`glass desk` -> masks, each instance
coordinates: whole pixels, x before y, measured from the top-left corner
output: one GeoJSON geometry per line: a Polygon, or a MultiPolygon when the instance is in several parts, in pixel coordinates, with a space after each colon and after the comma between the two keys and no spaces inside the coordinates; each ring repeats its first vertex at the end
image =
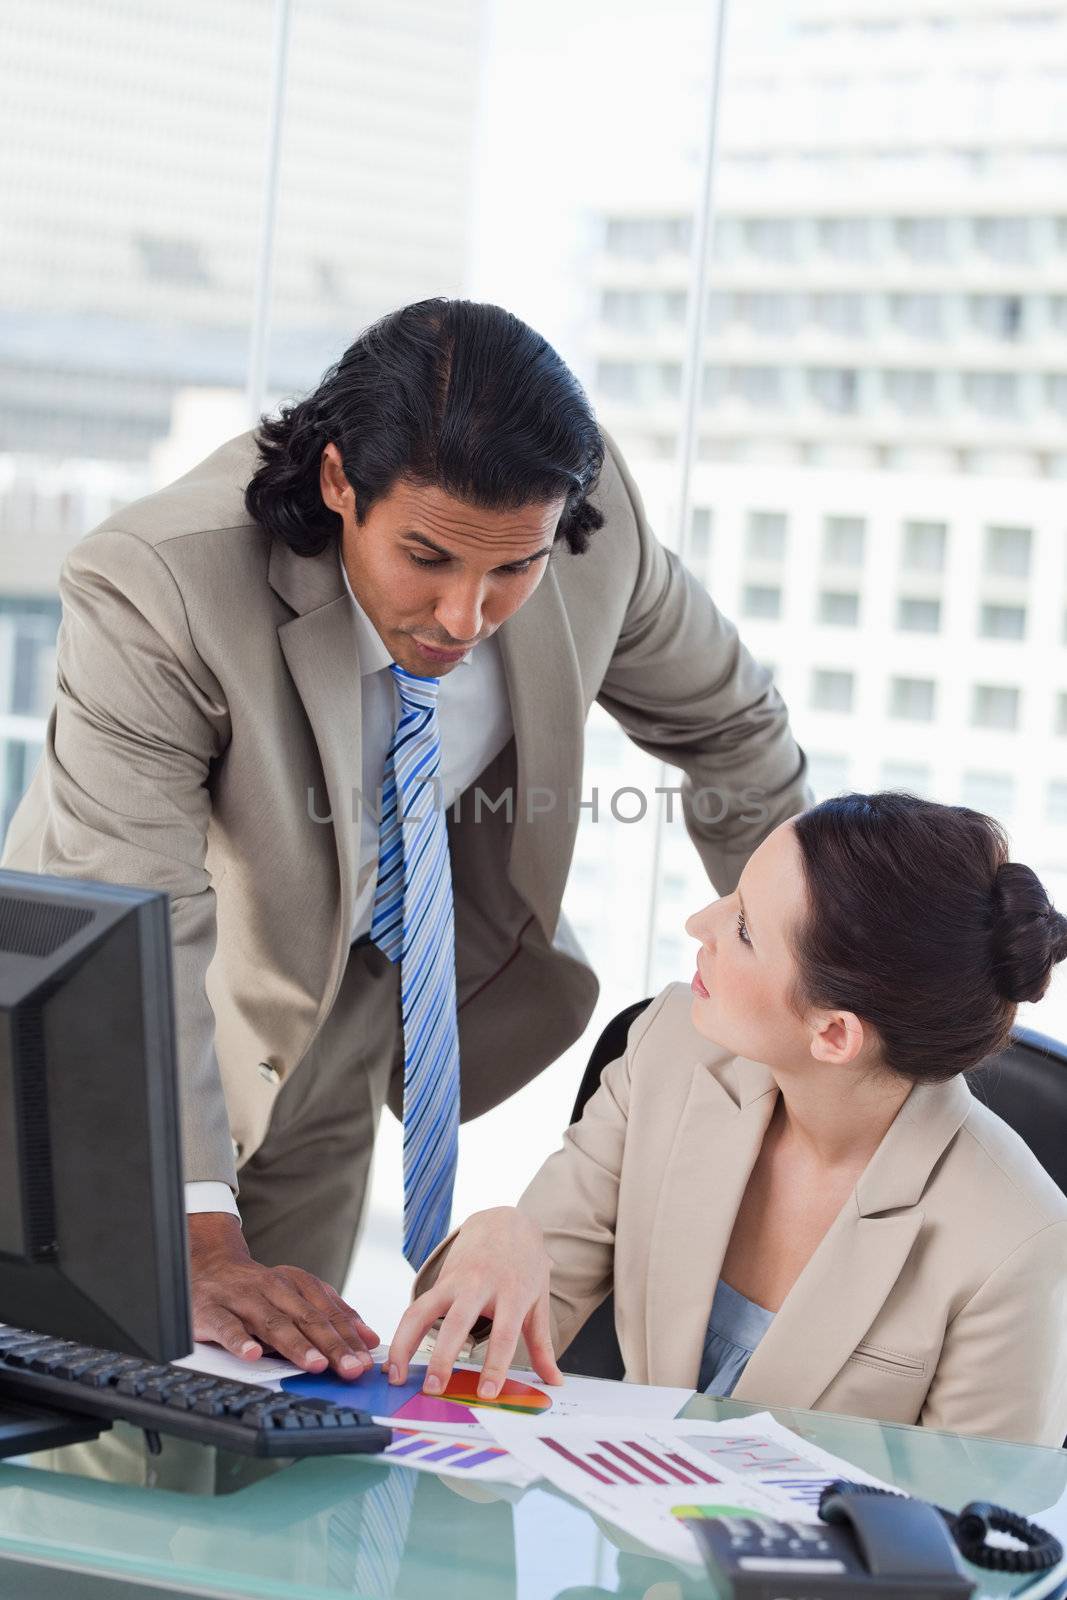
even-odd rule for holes
{"type": "MultiPolygon", "coordinates": [[[[249,1462],[169,1439],[157,1464],[144,1454],[140,1434],[116,1430],[98,1443],[0,1465],[0,1595],[27,1600],[145,1600],[181,1594],[283,1600],[439,1600],[693,1600],[713,1594],[709,1581],[684,1578],[680,1568],[619,1545],[586,1511],[543,1484],[524,1491],[451,1482],[347,1456],[284,1465],[249,1462]]],[[[782,1424],[890,1482],[955,1509],[972,1498],[990,1498],[1031,1514],[1057,1500],[1067,1484],[1067,1453],[803,1411],[774,1410],[782,1424]]],[[[698,1418],[744,1417],[759,1407],[696,1397],[683,1415],[698,1418]]],[[[1011,1581],[989,1578],[989,1594],[1013,1593],[1011,1581]]]]}

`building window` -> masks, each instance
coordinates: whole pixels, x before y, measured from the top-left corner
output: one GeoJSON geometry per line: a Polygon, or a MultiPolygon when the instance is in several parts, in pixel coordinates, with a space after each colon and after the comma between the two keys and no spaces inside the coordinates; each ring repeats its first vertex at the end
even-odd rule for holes
{"type": "Polygon", "coordinates": [[[727,379],[726,368],[708,365],[704,367],[702,382],[702,401],[705,406],[714,407],[720,404],[724,398],[727,390],[727,379]]]}
{"type": "Polygon", "coordinates": [[[1067,376],[1056,374],[1048,377],[1046,381],[1046,402],[1049,408],[1062,414],[1067,414],[1067,376]]]}
{"type": "Polygon", "coordinates": [[[841,626],[857,626],[859,619],[860,595],[853,591],[824,591],[819,595],[818,620],[823,623],[841,626]]]}
{"type": "Polygon", "coordinates": [[[854,674],[849,671],[817,669],[813,672],[811,701],[812,709],[838,713],[850,713],[853,707],[854,685],[854,674]]]}
{"type": "Polygon", "coordinates": [[[687,216],[660,218],[610,218],[607,223],[606,236],[606,247],[609,253],[630,259],[651,260],[664,255],[688,255],[691,243],[692,219],[687,216]]]}
{"type": "Polygon", "coordinates": [[[833,753],[807,752],[807,775],[808,781],[818,801],[846,792],[849,787],[850,762],[847,756],[833,753]]]}
{"type": "Polygon", "coordinates": [[[898,600],[897,615],[897,628],[901,631],[924,633],[938,633],[940,626],[941,604],[939,600],[922,597],[900,596],[898,600]]]}
{"type": "Polygon", "coordinates": [[[1015,782],[1012,774],[982,771],[966,771],[962,774],[961,787],[961,800],[964,805],[995,818],[1007,818],[1013,813],[1015,806],[1015,782]]]}
{"type": "Polygon", "coordinates": [[[858,218],[821,219],[817,225],[817,237],[820,250],[839,260],[867,260],[871,253],[871,227],[868,219],[858,218]]]}
{"type": "Polygon", "coordinates": [[[921,261],[945,260],[949,253],[949,234],[947,221],[941,218],[899,218],[894,229],[896,246],[900,252],[914,260],[921,261]]]}
{"type": "Polygon", "coordinates": [[[829,516],[824,520],[823,559],[825,564],[846,567],[863,567],[866,527],[864,519],[850,516],[829,516]]]}
{"type": "Polygon", "coordinates": [[[880,777],[881,786],[886,790],[903,791],[925,798],[929,796],[932,783],[931,769],[926,764],[897,761],[884,761],[881,766],[880,777]]]}
{"type": "Polygon", "coordinates": [[[944,329],[944,309],[942,297],[934,294],[906,293],[891,296],[889,309],[892,326],[911,336],[926,339],[935,339],[942,336],[944,329]]]}
{"type": "Polygon", "coordinates": [[[1056,697],[1054,728],[1057,736],[1067,736],[1067,693],[1060,691],[1056,697]]]}
{"type": "Polygon", "coordinates": [[[1006,262],[1022,262],[1030,257],[1030,219],[1023,217],[977,218],[975,226],[975,240],[978,250],[996,260],[1006,262]]]}
{"type": "Polygon", "coordinates": [[[1067,782],[1060,780],[1051,780],[1048,786],[1046,813],[1047,820],[1050,824],[1057,825],[1067,824],[1067,782]]]}
{"type": "Polygon", "coordinates": [[[1001,417],[1017,415],[1019,408],[1019,389],[1017,375],[1010,373],[967,373],[964,378],[964,395],[967,402],[974,410],[984,415],[1001,417]]]}
{"type": "Polygon", "coordinates": [[[980,609],[979,624],[979,632],[981,637],[1012,640],[1021,640],[1025,637],[1026,627],[1026,607],[996,604],[983,604],[980,609]]]}
{"type": "Polygon", "coordinates": [[[811,320],[817,325],[832,333],[852,337],[862,336],[866,332],[867,320],[866,300],[862,295],[849,293],[826,294],[812,295],[811,308],[811,320]]]}
{"type": "Polygon", "coordinates": [[[603,361],[598,365],[597,386],[602,397],[608,401],[628,403],[637,403],[640,397],[639,367],[631,362],[603,361]]]}
{"type": "Polygon", "coordinates": [[[773,335],[792,334],[798,326],[799,316],[796,296],[784,294],[739,294],[737,309],[740,320],[752,330],[762,334],[773,335]]]}
{"type": "Polygon", "coordinates": [[[745,554],[751,560],[781,562],[785,557],[787,530],[787,517],[783,512],[753,511],[748,516],[746,533],[745,554]]]}
{"type": "Polygon", "coordinates": [[[937,407],[937,376],[931,371],[898,369],[886,371],[883,375],[885,397],[895,409],[908,416],[933,414],[937,407]]]}
{"type": "Polygon", "coordinates": [[[910,520],[904,523],[901,565],[905,570],[923,572],[940,572],[944,570],[947,541],[947,525],[941,522],[910,520]]]}
{"type": "Polygon", "coordinates": [[[763,409],[778,407],[781,403],[781,369],[774,367],[737,367],[729,371],[728,388],[731,396],[750,406],[763,409]]]}
{"type": "Polygon", "coordinates": [[[137,235],[134,240],[145,276],[156,281],[182,287],[207,287],[212,281],[203,258],[202,247],[198,241],[175,236],[137,235]]]}
{"type": "Polygon", "coordinates": [[[895,677],[890,680],[889,713],[890,717],[901,720],[930,722],[934,719],[936,703],[936,684],[934,680],[903,677],[895,677]]]}
{"type": "Polygon", "coordinates": [[[858,373],[854,368],[812,368],[808,373],[808,387],[813,399],[826,410],[841,414],[856,412],[858,401],[858,373]]]}
{"type": "Polygon", "coordinates": [[[782,591],[780,587],[772,585],[745,585],[742,594],[742,612],[748,618],[777,619],[781,616],[782,591]]]}
{"type": "Polygon", "coordinates": [[[971,722],[973,726],[1002,731],[1015,731],[1018,724],[1020,691],[1014,687],[995,685],[974,685],[971,722]]]}
{"type": "Polygon", "coordinates": [[[705,507],[693,507],[691,515],[691,530],[689,556],[694,560],[705,561],[710,557],[713,521],[712,509],[705,507]]]}
{"type": "Polygon", "coordinates": [[[748,219],[743,225],[743,235],[746,249],[752,254],[763,259],[779,261],[794,259],[796,252],[796,224],[790,219],[748,219]]]}
{"type": "Polygon", "coordinates": [[[1032,534],[1029,528],[1010,526],[990,526],[986,528],[985,551],[985,572],[992,575],[1027,578],[1030,570],[1032,534]]]}
{"type": "Polygon", "coordinates": [[[682,291],[626,290],[611,289],[604,292],[602,304],[602,317],[607,325],[630,332],[655,332],[666,327],[684,326],[686,303],[686,294],[682,291]]]}
{"type": "Polygon", "coordinates": [[[1013,341],[1019,338],[1022,326],[1023,308],[1022,298],[1017,295],[976,295],[969,299],[969,317],[972,326],[983,334],[998,340],[1013,341]]]}

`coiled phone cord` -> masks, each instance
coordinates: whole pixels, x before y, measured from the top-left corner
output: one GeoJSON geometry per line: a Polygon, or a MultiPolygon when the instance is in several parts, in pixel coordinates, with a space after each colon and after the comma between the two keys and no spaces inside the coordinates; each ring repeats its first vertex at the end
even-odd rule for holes
{"type": "MultiPolygon", "coordinates": [[[[1016,1513],[983,1501],[968,1503],[957,1515],[940,1506],[935,1507],[945,1522],[962,1556],[975,1567],[1011,1574],[1041,1573],[1055,1567],[1063,1557],[1063,1546],[1055,1536],[1016,1513]],[[1007,1534],[1026,1546],[1023,1550],[1006,1549],[986,1543],[990,1531],[1007,1534]]],[[[832,1496],[871,1495],[894,1495],[900,1498],[908,1498],[895,1491],[844,1480],[835,1480],[825,1486],[820,1497],[819,1512],[822,1518],[824,1505],[832,1496]]]]}

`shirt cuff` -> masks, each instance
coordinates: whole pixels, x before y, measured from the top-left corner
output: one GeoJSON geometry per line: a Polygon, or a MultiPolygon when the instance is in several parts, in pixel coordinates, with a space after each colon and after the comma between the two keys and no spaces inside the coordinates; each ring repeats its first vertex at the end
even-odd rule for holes
{"type": "Polygon", "coordinates": [[[239,1217],[240,1213],[232,1191],[226,1183],[212,1181],[197,1181],[185,1183],[185,1213],[225,1212],[239,1217]]]}

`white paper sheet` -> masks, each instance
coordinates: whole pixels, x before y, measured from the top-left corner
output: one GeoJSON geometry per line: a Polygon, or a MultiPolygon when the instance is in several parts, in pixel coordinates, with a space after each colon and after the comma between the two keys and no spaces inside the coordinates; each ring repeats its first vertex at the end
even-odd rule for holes
{"type": "Polygon", "coordinates": [[[766,1414],[720,1423],[676,1420],[655,1424],[636,1416],[605,1417],[592,1424],[588,1418],[557,1418],[548,1413],[529,1420],[494,1411],[485,1415],[485,1428],[525,1466],[539,1473],[601,1517],[656,1552],[694,1566],[702,1564],[692,1534],[678,1518],[685,1508],[725,1508],[801,1521],[816,1521],[818,1496],[825,1482],[838,1476],[875,1484],[878,1480],[798,1438],[766,1414]]]}

